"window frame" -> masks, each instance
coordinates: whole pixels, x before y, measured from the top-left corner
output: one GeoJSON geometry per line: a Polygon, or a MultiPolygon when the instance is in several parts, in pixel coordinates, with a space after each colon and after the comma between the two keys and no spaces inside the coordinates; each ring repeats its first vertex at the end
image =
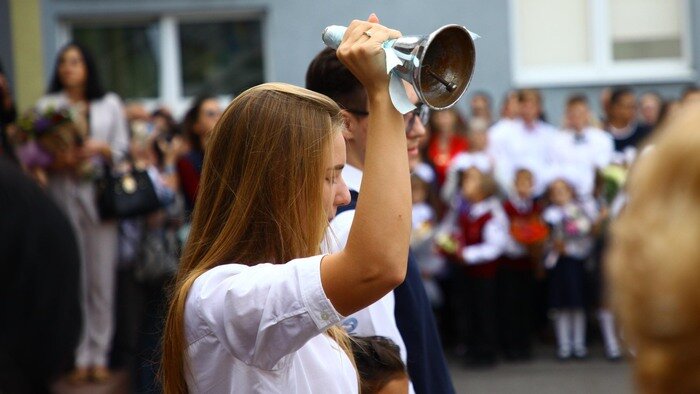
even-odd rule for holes
{"type": "MultiPolygon", "coordinates": [[[[160,105],[167,105],[176,117],[182,115],[188,108],[195,97],[184,95],[184,82],[182,78],[182,67],[179,29],[181,23],[196,22],[230,22],[255,20],[260,23],[262,40],[261,45],[261,50],[263,54],[263,74],[267,80],[266,41],[266,13],[261,10],[248,10],[226,11],[216,11],[188,12],[166,12],[134,15],[130,14],[113,16],[95,15],[82,15],[63,18],[58,25],[58,31],[56,37],[59,48],[72,39],[72,27],[79,26],[93,25],[97,27],[113,27],[146,24],[157,24],[159,39],[157,58],[158,62],[158,97],[134,98],[124,98],[125,101],[142,104],[149,109],[154,109],[160,105]]],[[[222,104],[227,103],[232,99],[232,95],[222,95],[218,97],[222,104]]]]}
{"type": "Polygon", "coordinates": [[[688,0],[680,0],[681,24],[680,28],[681,54],[680,59],[662,59],[614,60],[610,27],[609,0],[586,0],[589,14],[587,30],[591,58],[588,62],[575,65],[527,66],[520,65],[522,45],[518,40],[517,33],[519,25],[517,0],[509,0],[511,70],[512,82],[517,87],[537,86],[544,87],[592,86],[618,84],[691,82],[695,79],[696,73],[692,66],[692,43],[690,5],[688,0]]]}

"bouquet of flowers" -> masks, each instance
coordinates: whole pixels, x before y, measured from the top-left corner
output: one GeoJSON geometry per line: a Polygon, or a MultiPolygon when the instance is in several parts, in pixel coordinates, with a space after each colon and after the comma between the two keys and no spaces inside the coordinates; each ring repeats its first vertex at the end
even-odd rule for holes
{"type": "Polygon", "coordinates": [[[548,238],[549,233],[549,229],[542,219],[537,216],[533,215],[526,218],[516,218],[511,223],[510,232],[514,240],[519,243],[526,246],[534,245],[542,243],[548,238]]]}
{"type": "Polygon", "coordinates": [[[29,110],[18,122],[20,132],[18,138],[18,155],[21,161],[28,167],[55,170],[77,170],[82,166],[83,162],[79,151],[86,136],[86,130],[77,119],[78,118],[70,108],[57,108],[49,107],[42,111],[36,108],[29,110]]]}
{"type": "Polygon", "coordinates": [[[569,204],[564,210],[564,216],[562,226],[563,234],[565,238],[576,238],[588,235],[592,229],[592,224],[590,219],[585,214],[581,208],[574,204],[569,204]]]}

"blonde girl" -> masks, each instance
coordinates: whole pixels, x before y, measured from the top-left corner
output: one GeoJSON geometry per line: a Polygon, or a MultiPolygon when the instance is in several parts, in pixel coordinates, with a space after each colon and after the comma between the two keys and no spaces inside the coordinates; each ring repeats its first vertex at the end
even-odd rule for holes
{"type": "Polygon", "coordinates": [[[370,113],[365,172],[353,226],[345,250],[324,257],[319,249],[329,221],[338,206],[348,203],[349,193],[339,174],[346,162],[340,108],[328,97],[286,84],[263,84],[241,94],[231,103],[211,133],[189,239],[185,249],[165,327],[162,367],[164,393],[205,392],[227,393],[232,392],[338,393],[357,392],[358,384],[345,334],[336,325],[344,317],[373,303],[404,281],[411,224],[411,200],[406,137],[401,114],[394,109],[389,94],[382,42],[401,35],[380,25],[373,14],[368,21],[352,21],[337,54],[367,90],[370,113]]]}

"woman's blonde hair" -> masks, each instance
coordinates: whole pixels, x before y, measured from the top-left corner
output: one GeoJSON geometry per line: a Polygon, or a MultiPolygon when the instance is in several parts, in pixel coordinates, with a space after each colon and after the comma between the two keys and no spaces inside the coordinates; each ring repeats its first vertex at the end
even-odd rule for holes
{"type": "MultiPolygon", "coordinates": [[[[189,236],[180,264],[164,329],[161,374],[164,393],[187,393],[185,377],[187,371],[186,346],[184,330],[184,309],[188,292],[194,281],[204,272],[216,266],[227,263],[254,265],[264,262],[282,264],[293,259],[320,254],[320,247],[327,224],[327,216],[323,209],[322,196],[324,166],[331,152],[332,138],[343,126],[340,108],[326,96],[287,84],[269,83],[254,87],[240,94],[228,107],[212,131],[204,164],[189,236]]],[[[351,355],[346,335],[342,329],[334,327],[328,333],[351,355]]]]}
{"type": "Polygon", "coordinates": [[[652,141],[651,152],[642,155],[633,168],[628,186],[629,202],[612,228],[612,243],[607,255],[607,269],[611,282],[611,302],[620,320],[624,338],[636,353],[634,364],[635,377],[639,391],[647,393],[696,393],[700,391],[700,105],[680,113],[663,128],[652,141]]]}

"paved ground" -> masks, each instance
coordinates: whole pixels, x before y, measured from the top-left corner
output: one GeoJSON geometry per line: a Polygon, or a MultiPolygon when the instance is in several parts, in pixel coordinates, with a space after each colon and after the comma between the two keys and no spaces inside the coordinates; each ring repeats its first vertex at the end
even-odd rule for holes
{"type": "Polygon", "coordinates": [[[601,349],[591,348],[591,357],[582,361],[558,362],[553,358],[553,349],[542,348],[537,351],[535,360],[528,363],[501,363],[492,369],[484,370],[467,369],[454,359],[450,360],[450,367],[454,383],[458,393],[480,394],[509,393],[526,394],[556,394],[560,393],[573,394],[623,394],[634,393],[631,381],[631,368],[627,362],[611,363],[604,358],[601,349]]]}
{"type": "MultiPolygon", "coordinates": [[[[450,359],[450,367],[454,383],[458,393],[479,394],[527,394],[531,393],[535,394],[628,394],[633,392],[630,375],[630,367],[626,362],[612,363],[605,360],[599,347],[591,349],[591,356],[588,360],[560,363],[553,358],[553,349],[543,347],[537,349],[535,360],[528,363],[501,363],[492,369],[484,370],[466,369],[457,359],[450,359]]],[[[117,371],[109,382],[100,385],[94,384],[78,387],[72,386],[64,381],[55,384],[54,391],[58,394],[128,394],[128,374],[123,371],[117,371]]]]}

